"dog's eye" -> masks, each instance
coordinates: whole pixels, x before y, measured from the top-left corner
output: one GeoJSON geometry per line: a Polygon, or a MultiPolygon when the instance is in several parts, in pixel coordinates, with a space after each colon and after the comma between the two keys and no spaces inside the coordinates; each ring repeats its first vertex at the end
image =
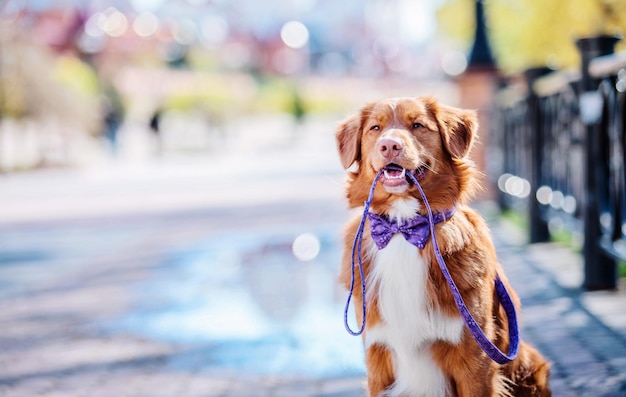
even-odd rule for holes
{"type": "Polygon", "coordinates": [[[424,127],[423,124],[415,122],[416,123],[413,123],[412,127],[413,129],[417,129],[423,127],[424,127]]]}
{"type": "Polygon", "coordinates": [[[380,130],[380,126],[379,125],[375,125],[371,127],[370,130],[373,131],[378,131],[380,130]]]}

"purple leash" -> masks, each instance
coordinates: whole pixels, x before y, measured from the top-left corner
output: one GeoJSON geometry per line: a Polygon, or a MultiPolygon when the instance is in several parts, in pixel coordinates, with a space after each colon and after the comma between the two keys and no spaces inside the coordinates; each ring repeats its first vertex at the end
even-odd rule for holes
{"type": "MultiPolygon", "coordinates": [[[[438,264],[450,288],[458,310],[473,337],[488,356],[494,361],[500,364],[505,364],[515,359],[519,349],[519,334],[516,311],[514,305],[506,287],[497,273],[494,282],[498,298],[506,313],[509,327],[509,353],[505,354],[498,347],[494,345],[484,333],[466,306],[461,295],[448,270],[439,248],[434,228],[435,222],[429,203],[416,177],[411,173],[407,173],[418,189],[425,205],[427,210],[430,230],[433,241],[433,247],[438,264]]],[[[377,182],[384,170],[383,168],[376,176],[372,185],[368,199],[364,204],[364,211],[352,248],[352,263],[350,292],[344,312],[344,323],[347,330],[351,335],[360,335],[364,331],[366,320],[366,285],[364,277],[361,251],[365,220],[371,203],[377,182]],[[362,294],[362,307],[363,315],[360,329],[356,332],[351,329],[348,323],[348,312],[355,282],[354,257],[356,252],[357,256],[361,280],[362,294]]]]}
{"type": "Polygon", "coordinates": [[[351,280],[350,291],[344,311],[344,324],[346,329],[351,335],[356,336],[361,335],[364,330],[366,321],[366,285],[364,277],[363,267],[361,254],[362,240],[365,222],[367,218],[367,214],[371,205],[376,185],[380,176],[384,173],[384,168],[377,173],[369,193],[368,199],[364,202],[364,210],[361,221],[356,233],[352,248],[351,261],[351,280]],[[354,259],[355,253],[357,253],[358,259],[358,263],[361,281],[362,295],[362,320],[360,329],[356,332],[352,330],[348,322],[348,312],[354,288],[355,280],[355,264],[354,259]]]}

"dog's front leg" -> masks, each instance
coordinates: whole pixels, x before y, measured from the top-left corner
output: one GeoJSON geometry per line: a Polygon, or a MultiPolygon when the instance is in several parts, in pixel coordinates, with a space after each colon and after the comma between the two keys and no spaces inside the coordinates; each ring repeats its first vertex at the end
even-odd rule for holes
{"type": "Polygon", "coordinates": [[[438,342],[433,345],[432,349],[433,355],[443,371],[450,378],[454,397],[495,397],[503,395],[501,392],[506,390],[506,385],[501,383],[504,379],[497,370],[496,364],[489,359],[481,350],[478,344],[465,338],[465,342],[458,345],[453,345],[446,342],[438,342]]]}
{"type": "MultiPolygon", "coordinates": [[[[478,396],[491,397],[499,397],[500,395],[495,389],[494,384],[497,380],[496,370],[490,369],[485,373],[476,374],[470,378],[465,374],[458,376],[453,376],[457,397],[474,397],[478,396]]],[[[504,386],[498,388],[504,390],[506,390],[504,386]]]]}
{"type": "Polygon", "coordinates": [[[390,351],[385,347],[379,344],[374,344],[366,348],[366,364],[368,376],[368,389],[370,397],[378,397],[382,395],[381,393],[393,384],[395,380],[393,373],[393,369],[390,351]]]}

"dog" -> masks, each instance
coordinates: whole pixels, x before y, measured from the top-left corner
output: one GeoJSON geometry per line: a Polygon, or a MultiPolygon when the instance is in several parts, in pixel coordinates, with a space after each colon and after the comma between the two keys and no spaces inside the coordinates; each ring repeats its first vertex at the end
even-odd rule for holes
{"type": "MultiPolygon", "coordinates": [[[[480,187],[478,170],[468,156],[477,135],[478,125],[476,112],[442,105],[433,96],[413,98],[394,98],[366,104],[358,113],[342,121],[337,128],[336,141],[341,163],[347,171],[346,197],[350,208],[363,208],[374,179],[381,173],[371,200],[370,212],[401,223],[419,214],[426,216],[425,204],[408,173],[412,173],[425,193],[433,213],[454,213],[434,225],[439,250],[467,307],[486,336],[502,351],[509,349],[509,324],[494,287],[494,279],[498,273],[519,313],[520,303],[497,259],[487,223],[467,204],[480,187]]],[[[421,249],[410,243],[399,233],[392,236],[385,247],[380,250],[371,236],[371,221],[365,223],[360,252],[354,254],[352,247],[362,219],[359,212],[346,224],[340,281],[347,289],[362,282],[360,274],[352,269],[360,253],[366,286],[365,319],[362,312],[363,296],[360,288],[355,288],[351,295],[357,322],[363,324],[362,340],[364,345],[369,397],[423,396],[428,397],[552,396],[549,384],[550,365],[534,347],[521,341],[517,358],[501,366],[489,358],[473,338],[459,313],[451,291],[436,261],[431,235],[421,249]]]]}

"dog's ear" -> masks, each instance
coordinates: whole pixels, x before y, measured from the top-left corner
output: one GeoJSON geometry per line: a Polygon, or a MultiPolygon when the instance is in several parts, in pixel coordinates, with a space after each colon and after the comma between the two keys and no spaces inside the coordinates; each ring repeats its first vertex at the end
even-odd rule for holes
{"type": "Polygon", "coordinates": [[[477,113],[473,110],[467,110],[441,105],[435,102],[431,102],[430,109],[434,113],[438,123],[444,145],[446,149],[453,158],[461,159],[468,155],[472,147],[475,138],[477,134],[478,126],[477,113]]]}
{"type": "Polygon", "coordinates": [[[361,114],[357,115],[354,115],[341,122],[336,133],[336,141],[342,165],[346,169],[350,168],[355,161],[359,161],[361,155],[360,151],[361,141],[361,114]]]}

